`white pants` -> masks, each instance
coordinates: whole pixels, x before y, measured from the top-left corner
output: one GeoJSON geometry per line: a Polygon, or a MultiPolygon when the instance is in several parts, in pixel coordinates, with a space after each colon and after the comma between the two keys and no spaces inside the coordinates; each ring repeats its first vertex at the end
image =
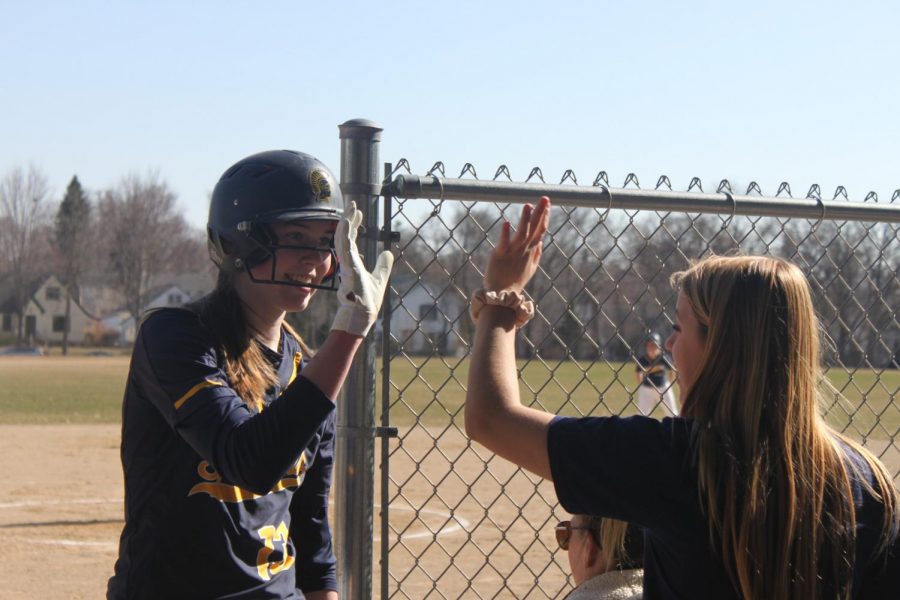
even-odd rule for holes
{"type": "Polygon", "coordinates": [[[643,415],[649,416],[657,405],[662,401],[667,416],[677,416],[678,412],[678,408],[671,384],[665,390],[648,385],[640,385],[638,388],[637,404],[640,411],[643,415]]]}

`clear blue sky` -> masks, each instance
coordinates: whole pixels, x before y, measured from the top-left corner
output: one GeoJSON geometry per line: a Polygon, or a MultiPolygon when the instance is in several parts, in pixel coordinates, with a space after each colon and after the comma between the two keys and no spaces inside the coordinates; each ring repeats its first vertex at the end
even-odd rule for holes
{"type": "Polygon", "coordinates": [[[48,174],[57,197],[75,173],[91,191],[111,186],[124,175],[156,169],[176,193],[191,224],[204,224],[208,195],[221,172],[237,159],[259,150],[286,147],[316,154],[336,171],[339,165],[338,123],[359,116],[383,125],[382,161],[408,157],[417,173],[442,159],[454,176],[466,161],[475,164],[481,176],[489,176],[504,162],[518,179],[538,164],[550,181],[571,167],[586,184],[603,168],[617,187],[632,170],[649,186],[664,172],[680,190],[697,174],[711,188],[724,176],[745,184],[757,179],[768,194],[785,178],[800,196],[816,181],[829,199],[838,183],[847,187],[853,200],[874,189],[885,202],[900,185],[900,4],[893,2],[616,2],[559,0],[552,2],[372,2],[82,1],[0,0],[0,176],[13,167],[34,164],[48,174]]]}

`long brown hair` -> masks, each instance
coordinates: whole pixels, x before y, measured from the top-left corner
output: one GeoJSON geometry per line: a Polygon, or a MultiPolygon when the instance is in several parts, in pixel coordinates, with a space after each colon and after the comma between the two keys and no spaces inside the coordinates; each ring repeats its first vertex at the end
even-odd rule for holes
{"type": "MultiPolygon", "coordinates": [[[[246,318],[241,302],[234,288],[233,276],[220,270],[215,290],[190,306],[217,338],[219,349],[224,358],[226,374],[230,384],[247,405],[259,411],[263,410],[265,392],[277,383],[277,374],[264,354],[261,346],[255,340],[246,318]]],[[[305,357],[310,357],[313,353],[300,336],[285,320],[282,325],[286,332],[296,338],[305,357]]]]}
{"type": "Polygon", "coordinates": [[[673,276],[673,283],[684,295],[697,318],[706,341],[696,380],[682,401],[682,416],[694,419],[693,458],[698,471],[700,500],[708,516],[710,542],[720,555],[731,580],[742,598],[773,600],[792,598],[850,598],[856,542],[856,516],[848,464],[841,443],[851,447],[869,464],[876,484],[872,491],[885,506],[878,553],[882,553],[898,532],[897,492],[886,469],[871,453],[832,430],[823,420],[819,410],[821,373],[818,325],[807,280],[798,267],[782,259],[763,257],[710,257],[673,276]]]}

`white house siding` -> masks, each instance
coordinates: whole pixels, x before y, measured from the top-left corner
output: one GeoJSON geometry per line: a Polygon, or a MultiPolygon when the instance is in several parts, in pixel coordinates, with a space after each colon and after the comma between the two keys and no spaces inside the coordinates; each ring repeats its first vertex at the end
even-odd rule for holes
{"type": "MultiPolygon", "coordinates": [[[[149,310],[157,308],[182,306],[191,300],[190,295],[178,286],[174,286],[162,287],[154,292],[145,309],[149,310]]],[[[136,337],[136,330],[134,320],[126,310],[121,310],[103,319],[103,325],[119,332],[119,343],[132,344],[136,337]]]]}
{"type": "MultiPolygon", "coordinates": [[[[62,342],[63,336],[63,330],[54,331],[54,319],[61,320],[65,318],[65,310],[66,296],[64,287],[55,276],[51,276],[37,289],[24,310],[26,325],[32,316],[35,324],[33,340],[37,342],[58,344],[62,342]]],[[[73,300],[70,307],[69,330],[69,342],[79,344],[83,342],[86,328],[91,324],[92,318],[73,300]]]]}
{"type": "Polygon", "coordinates": [[[402,344],[405,351],[416,354],[438,352],[442,351],[448,354],[455,354],[459,349],[460,341],[459,336],[453,332],[459,328],[455,321],[463,309],[462,302],[457,300],[449,290],[435,300],[437,293],[432,285],[426,288],[424,282],[418,281],[402,293],[402,298],[395,297],[392,301],[391,328],[392,336],[402,344]]]}

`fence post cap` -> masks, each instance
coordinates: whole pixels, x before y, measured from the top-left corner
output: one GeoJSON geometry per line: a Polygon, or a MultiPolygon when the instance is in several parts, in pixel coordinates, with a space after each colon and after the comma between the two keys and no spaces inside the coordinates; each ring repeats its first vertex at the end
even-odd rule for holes
{"type": "Polygon", "coordinates": [[[340,139],[367,139],[380,140],[380,134],[383,128],[373,121],[368,119],[359,118],[349,120],[339,125],[340,139]]]}

